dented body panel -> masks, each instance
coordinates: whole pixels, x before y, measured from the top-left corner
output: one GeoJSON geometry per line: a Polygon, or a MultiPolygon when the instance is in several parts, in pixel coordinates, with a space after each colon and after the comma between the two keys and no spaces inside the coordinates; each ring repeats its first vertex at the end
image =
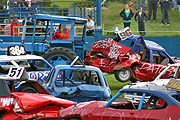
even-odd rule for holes
{"type": "MultiPolygon", "coordinates": [[[[142,81],[150,81],[154,80],[157,75],[165,68],[169,65],[168,64],[178,63],[180,61],[176,58],[170,57],[163,47],[153,41],[145,40],[140,36],[136,36],[134,35],[126,40],[118,42],[112,39],[107,39],[100,41],[94,43],[90,52],[85,55],[87,55],[85,59],[85,64],[90,65],[92,65],[98,67],[104,72],[110,73],[114,73],[116,77],[117,76],[120,75],[115,71],[123,71],[123,69],[129,70],[130,68],[130,79],[142,81]],[[122,45],[126,43],[127,40],[127,43],[130,43],[129,47],[122,45]],[[167,63],[165,63],[165,58],[167,61],[167,63]]],[[[170,75],[166,75],[163,77],[167,77],[170,75]]]]}

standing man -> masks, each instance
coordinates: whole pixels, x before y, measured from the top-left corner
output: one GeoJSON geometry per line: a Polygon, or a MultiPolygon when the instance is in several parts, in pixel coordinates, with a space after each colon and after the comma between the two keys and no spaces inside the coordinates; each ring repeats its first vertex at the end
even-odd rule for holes
{"type": "Polygon", "coordinates": [[[162,17],[161,24],[162,26],[165,22],[166,17],[167,19],[167,25],[171,24],[170,23],[170,7],[172,3],[172,0],[161,0],[162,6],[162,17]]]}
{"type": "Polygon", "coordinates": [[[130,29],[131,19],[134,15],[133,11],[130,9],[128,4],[126,4],[124,9],[120,12],[120,16],[123,18],[124,28],[129,27],[130,29]]]}
{"type": "Polygon", "coordinates": [[[143,10],[142,12],[142,7],[141,9],[140,7],[139,12],[136,13],[134,17],[135,21],[138,22],[139,33],[144,36],[146,34],[145,29],[145,21],[147,21],[147,15],[143,10]],[[138,17],[138,19],[135,18],[138,17]],[[141,32],[142,31],[144,32],[141,32]]]}
{"type": "MultiPolygon", "coordinates": [[[[140,7],[140,0],[137,0],[136,9],[137,11],[140,7]]],[[[142,4],[142,8],[145,9],[145,0],[141,0],[142,4]]]]}
{"type": "Polygon", "coordinates": [[[157,21],[156,20],[157,7],[158,3],[159,0],[149,0],[149,5],[148,3],[149,9],[148,18],[148,22],[150,22],[152,13],[153,10],[153,22],[157,21]]]}
{"type": "Polygon", "coordinates": [[[88,18],[87,24],[87,28],[86,35],[89,36],[93,36],[94,30],[94,21],[92,19],[91,15],[87,15],[87,20],[88,18]]]}

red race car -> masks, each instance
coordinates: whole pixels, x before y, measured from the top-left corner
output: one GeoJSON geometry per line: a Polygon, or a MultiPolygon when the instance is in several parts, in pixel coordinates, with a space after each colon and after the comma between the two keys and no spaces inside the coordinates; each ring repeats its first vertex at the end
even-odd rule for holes
{"type": "Polygon", "coordinates": [[[180,92],[172,90],[167,90],[166,86],[164,86],[164,90],[159,91],[157,87],[157,90],[141,89],[131,89],[133,88],[126,89],[122,89],[112,98],[107,102],[105,101],[99,101],[83,102],[65,109],[61,110],[60,111],[59,113],[61,120],[179,120],[180,118],[179,109],[180,111],[180,92]],[[126,99],[118,99],[119,96],[124,93],[134,93],[140,95],[141,95],[141,100],[138,102],[133,102],[128,100],[124,101],[126,99]]]}
{"type": "MultiPolygon", "coordinates": [[[[40,85],[37,81],[33,80],[26,80],[28,79],[27,73],[25,71],[26,75],[22,73],[22,76],[27,76],[27,77],[20,77],[20,79],[15,78],[11,78],[3,76],[0,79],[0,117],[4,120],[19,120],[24,119],[22,120],[39,119],[37,120],[44,119],[57,119],[59,118],[58,111],[62,109],[69,107],[75,104],[75,102],[68,100],[57,98],[51,95],[49,95],[50,93],[40,85]],[[14,92],[10,92],[15,90],[14,84],[14,81],[20,81],[29,82],[39,93],[32,93],[14,92]],[[7,84],[6,79],[10,82],[9,87],[7,84]],[[44,94],[39,94],[42,93],[44,94]]],[[[19,76],[19,74],[16,74],[17,70],[13,69],[15,73],[10,75],[14,75],[19,76]]]]}
{"type": "MultiPolygon", "coordinates": [[[[154,80],[157,75],[165,68],[170,64],[180,62],[175,58],[170,57],[163,47],[162,47],[158,44],[152,41],[144,40],[141,36],[137,36],[133,35],[125,40],[121,40],[120,42],[117,42],[118,38],[112,39],[111,38],[100,41],[93,43],[92,50],[86,54],[85,63],[85,64],[95,66],[100,68],[103,72],[112,73],[113,73],[118,81],[123,82],[130,80],[133,82],[138,81],[150,81],[154,80]],[[128,46],[130,47],[125,47],[128,46]]],[[[170,75],[165,75],[163,76],[167,78],[170,75]]],[[[173,68],[169,73],[173,72],[173,68]]]]}

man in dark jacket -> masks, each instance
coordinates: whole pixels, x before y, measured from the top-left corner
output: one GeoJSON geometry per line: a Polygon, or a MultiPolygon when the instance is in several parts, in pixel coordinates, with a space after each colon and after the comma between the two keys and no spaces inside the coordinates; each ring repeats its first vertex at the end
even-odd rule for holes
{"type": "Polygon", "coordinates": [[[158,3],[159,0],[149,0],[149,5],[148,3],[149,8],[148,19],[149,23],[151,19],[152,12],[153,10],[153,22],[157,21],[156,20],[157,7],[158,3]]]}
{"type": "Polygon", "coordinates": [[[160,0],[162,8],[162,17],[161,24],[162,26],[165,22],[166,17],[167,19],[167,25],[171,24],[170,23],[170,9],[172,2],[172,0],[160,0]]]}
{"type": "Polygon", "coordinates": [[[125,6],[125,10],[124,8],[120,13],[120,16],[123,18],[124,28],[129,27],[130,29],[131,19],[134,15],[133,11],[130,9],[128,4],[126,4],[125,6]]]}
{"type": "Polygon", "coordinates": [[[142,8],[140,8],[138,12],[135,14],[134,18],[136,22],[138,22],[139,33],[142,35],[145,35],[146,34],[145,29],[145,21],[147,21],[147,15],[143,10],[142,12],[142,8]],[[138,19],[135,18],[138,17],[138,19]],[[144,32],[141,32],[142,31],[144,32]]]}

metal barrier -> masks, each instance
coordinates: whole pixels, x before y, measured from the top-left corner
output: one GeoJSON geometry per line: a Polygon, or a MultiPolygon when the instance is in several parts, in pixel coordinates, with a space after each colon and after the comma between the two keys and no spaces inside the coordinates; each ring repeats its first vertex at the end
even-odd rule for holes
{"type": "MultiPolygon", "coordinates": [[[[13,26],[13,28],[11,28],[14,36],[14,29],[18,28],[18,36],[22,34],[23,24],[24,26],[23,20],[27,19],[31,16],[28,16],[28,13],[32,13],[33,15],[38,14],[43,14],[58,15],[67,16],[78,17],[87,18],[85,17],[89,14],[91,15],[93,20],[95,21],[95,8],[93,7],[89,7],[79,6],[80,4],[78,6],[75,4],[79,3],[83,3],[92,4],[94,7],[95,5],[95,1],[40,1],[22,1],[16,0],[18,1],[12,0],[11,0],[5,5],[0,4],[0,7],[4,8],[1,10],[0,11],[0,25],[4,25],[4,20],[7,19],[9,20],[9,23],[14,23],[14,18],[17,17],[19,22],[21,23],[21,26],[13,26]],[[71,7],[61,7],[57,5],[61,3],[71,4],[71,7]]],[[[0,30],[0,34],[3,35],[3,30],[0,30]]],[[[31,28],[31,26],[27,26],[27,28],[31,28]]],[[[28,34],[32,34],[30,33],[25,33],[28,34]]],[[[42,33],[38,33],[36,34],[40,34],[42,33]]],[[[43,29],[43,26],[39,26],[42,27],[43,29]]],[[[79,34],[78,32],[75,33],[79,34]]],[[[10,31],[11,33],[11,30],[10,31]]]]}
{"type": "Polygon", "coordinates": [[[59,15],[65,16],[80,17],[86,17],[88,13],[89,14],[92,16],[93,20],[95,19],[95,11],[94,7],[91,8],[86,7],[82,6],[78,6],[75,4],[80,3],[86,3],[90,4],[90,3],[94,6],[95,6],[95,1],[20,1],[10,0],[10,2],[6,5],[0,5],[1,6],[3,6],[3,9],[1,10],[0,19],[1,20],[0,22],[1,24],[4,20],[5,19],[9,19],[9,23],[11,19],[14,19],[14,16],[18,17],[18,19],[21,19],[28,18],[28,13],[38,14],[42,14],[59,15]],[[57,5],[61,3],[64,3],[69,4],[67,3],[71,4],[72,7],[61,7],[57,5]]]}

